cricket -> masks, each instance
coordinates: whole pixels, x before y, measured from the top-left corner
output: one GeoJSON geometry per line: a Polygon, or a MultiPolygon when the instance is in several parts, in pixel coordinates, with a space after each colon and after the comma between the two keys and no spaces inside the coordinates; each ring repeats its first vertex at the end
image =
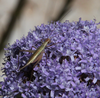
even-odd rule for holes
{"type": "Polygon", "coordinates": [[[22,51],[30,52],[33,53],[32,55],[24,67],[20,68],[19,70],[21,71],[23,69],[28,66],[30,63],[35,63],[35,65],[33,66],[33,68],[40,62],[40,60],[41,60],[44,52],[44,50],[48,43],[50,43],[51,41],[48,37],[41,46],[36,49],[36,50],[21,50],[22,51]],[[35,62],[36,62],[36,63],[35,62]]]}

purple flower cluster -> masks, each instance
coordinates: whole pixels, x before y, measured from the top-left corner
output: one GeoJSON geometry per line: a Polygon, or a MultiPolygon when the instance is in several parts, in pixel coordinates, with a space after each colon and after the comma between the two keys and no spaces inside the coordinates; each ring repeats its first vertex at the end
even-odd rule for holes
{"type": "Polygon", "coordinates": [[[16,97],[21,96],[24,98],[100,98],[100,29],[96,28],[99,23],[98,24],[93,21],[82,21],[80,18],[78,22],[72,22],[66,21],[63,23],[58,22],[54,23],[51,23],[47,25],[42,24],[41,26],[37,26],[34,31],[29,32],[27,37],[24,37],[20,40],[16,40],[16,42],[12,45],[10,45],[6,48],[5,49],[4,68],[1,69],[6,77],[4,78],[4,82],[1,82],[0,95],[1,95],[5,98],[18,98],[16,97]],[[31,63],[31,64],[20,71],[18,70],[26,64],[32,54],[32,53],[21,51],[19,50],[35,50],[33,46],[37,48],[48,38],[50,38],[51,42],[48,45],[44,50],[43,56],[40,62],[33,69],[33,67],[35,63],[31,63]]]}

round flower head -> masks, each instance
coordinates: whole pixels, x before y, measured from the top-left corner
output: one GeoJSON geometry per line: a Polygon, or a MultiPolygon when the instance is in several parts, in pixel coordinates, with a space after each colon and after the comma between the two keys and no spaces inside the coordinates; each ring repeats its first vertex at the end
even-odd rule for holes
{"type": "Polygon", "coordinates": [[[100,29],[96,28],[98,24],[93,21],[82,21],[80,18],[78,22],[72,22],[66,21],[63,23],[58,22],[45,25],[43,24],[40,26],[35,27],[35,30],[29,32],[27,36],[28,37],[24,37],[20,40],[16,40],[16,41],[13,45],[9,45],[5,50],[5,60],[4,58],[5,63],[3,63],[4,67],[3,69],[2,67],[3,72],[6,77],[4,78],[4,82],[1,82],[1,86],[0,93],[4,98],[18,98],[16,97],[21,96],[24,98],[99,98],[100,96],[100,29]],[[21,50],[34,50],[34,51],[39,47],[45,42],[47,38],[50,39],[50,42],[44,50],[42,59],[41,59],[39,63],[38,60],[34,62],[29,64],[29,65],[21,70],[18,69],[22,68],[28,62],[32,54],[32,53],[21,50]]]}

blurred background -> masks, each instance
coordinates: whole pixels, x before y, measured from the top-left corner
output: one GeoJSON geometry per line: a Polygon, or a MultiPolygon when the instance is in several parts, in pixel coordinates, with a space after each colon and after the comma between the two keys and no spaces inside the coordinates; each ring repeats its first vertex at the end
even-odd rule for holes
{"type": "MultiPolygon", "coordinates": [[[[3,65],[1,64],[5,61],[3,61],[4,55],[4,47],[6,47],[8,43],[13,44],[16,40],[17,39],[21,39],[22,37],[27,35],[29,31],[34,29],[34,25],[35,26],[43,24],[46,24],[52,21],[57,21],[64,22],[65,20],[74,21],[78,21],[81,16],[82,20],[91,20],[96,19],[98,23],[99,21],[100,23],[100,0],[0,0],[0,69],[3,65]]],[[[0,76],[0,81],[3,80],[0,76]]],[[[0,70],[0,75],[2,75],[2,73],[0,70]]]]}

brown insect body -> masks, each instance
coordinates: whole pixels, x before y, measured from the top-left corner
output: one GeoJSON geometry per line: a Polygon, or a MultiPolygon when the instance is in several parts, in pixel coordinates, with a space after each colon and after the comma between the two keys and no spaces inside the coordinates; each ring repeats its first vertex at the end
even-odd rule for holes
{"type": "MultiPolygon", "coordinates": [[[[37,50],[24,50],[27,52],[32,52],[33,54],[32,55],[25,66],[19,69],[20,70],[21,70],[27,66],[31,63],[35,63],[36,61],[36,63],[34,66],[35,68],[36,64],[38,64],[39,62],[42,58],[44,50],[48,43],[50,43],[50,39],[48,37],[43,44],[39,47],[38,46],[37,50]]],[[[22,51],[24,51],[23,49],[22,51]]]]}

